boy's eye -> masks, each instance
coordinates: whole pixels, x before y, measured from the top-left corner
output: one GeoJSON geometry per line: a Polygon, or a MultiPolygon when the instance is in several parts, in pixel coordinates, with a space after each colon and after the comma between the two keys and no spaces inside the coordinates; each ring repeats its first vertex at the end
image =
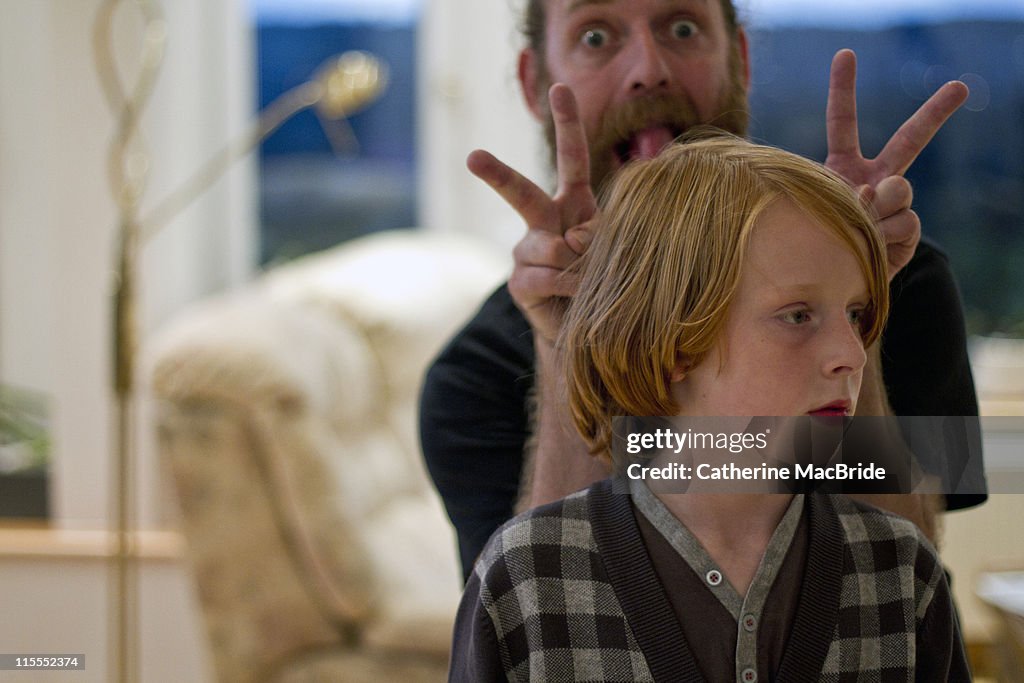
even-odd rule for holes
{"type": "Polygon", "coordinates": [[[684,39],[692,37],[699,31],[698,26],[692,20],[680,19],[682,20],[677,20],[672,23],[670,29],[672,36],[679,39],[684,39]]]}
{"type": "Polygon", "coordinates": [[[605,46],[609,40],[609,34],[607,30],[600,28],[592,28],[586,30],[582,35],[580,40],[583,45],[592,48],[599,48],[605,46]]]}
{"type": "Polygon", "coordinates": [[[851,309],[847,314],[848,319],[851,324],[859,327],[864,324],[866,312],[862,307],[857,309],[851,309]]]}
{"type": "Polygon", "coordinates": [[[810,320],[810,315],[808,311],[802,309],[788,312],[782,315],[782,320],[787,323],[796,325],[805,323],[810,320]]]}

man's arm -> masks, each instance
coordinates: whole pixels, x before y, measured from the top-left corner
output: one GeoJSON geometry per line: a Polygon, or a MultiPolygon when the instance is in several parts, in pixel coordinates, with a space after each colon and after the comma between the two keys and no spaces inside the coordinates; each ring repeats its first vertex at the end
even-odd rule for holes
{"type": "Polygon", "coordinates": [[[542,338],[535,338],[536,361],[538,385],[533,414],[533,436],[527,449],[523,483],[518,509],[526,509],[554,501],[608,476],[608,470],[601,461],[589,454],[582,439],[576,430],[565,407],[565,386],[561,355],[550,342],[542,338]]]}
{"type": "Polygon", "coordinates": [[[526,178],[485,152],[474,152],[466,162],[470,170],[494,189],[523,219],[527,226],[527,233],[514,249],[514,267],[508,289],[533,331],[537,379],[533,415],[533,437],[527,453],[527,463],[520,500],[520,507],[529,507],[556,500],[605,476],[603,466],[588,454],[584,443],[571,424],[566,405],[561,363],[554,345],[561,327],[565,300],[575,294],[576,284],[567,271],[585,250],[589,241],[591,225],[596,213],[596,201],[590,186],[588,150],[584,130],[572,92],[563,84],[554,84],[549,91],[549,100],[556,133],[556,163],[558,183],[555,194],[550,196],[526,178]]]}

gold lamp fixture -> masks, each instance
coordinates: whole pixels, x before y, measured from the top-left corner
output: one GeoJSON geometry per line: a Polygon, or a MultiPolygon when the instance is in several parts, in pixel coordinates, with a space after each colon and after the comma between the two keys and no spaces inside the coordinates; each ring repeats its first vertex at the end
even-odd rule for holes
{"type": "Polygon", "coordinates": [[[150,237],[207,189],[236,161],[249,152],[290,118],[308,108],[313,107],[336,153],[355,143],[355,138],[347,124],[347,118],[377,100],[388,85],[388,70],[386,65],[373,55],[363,51],[348,51],[330,58],[317,68],[311,79],[283,93],[263,109],[249,131],[217,152],[187,180],[152,210],[142,221],[144,239],[150,237]],[[343,126],[345,138],[340,139],[332,124],[343,126]]]}
{"type": "Polygon", "coordinates": [[[317,71],[312,82],[318,85],[321,91],[320,96],[316,104],[320,113],[328,119],[337,119],[344,118],[361,109],[376,100],[387,85],[388,75],[386,66],[371,54],[360,51],[349,51],[328,60],[317,71]]]}

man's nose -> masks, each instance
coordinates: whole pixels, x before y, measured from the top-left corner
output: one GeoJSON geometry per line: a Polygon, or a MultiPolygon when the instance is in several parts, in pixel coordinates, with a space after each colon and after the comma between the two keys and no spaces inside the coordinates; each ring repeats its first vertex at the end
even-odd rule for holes
{"type": "Polygon", "coordinates": [[[630,37],[629,49],[625,51],[625,56],[629,60],[628,69],[628,86],[630,91],[637,92],[665,89],[670,85],[672,74],[664,48],[650,29],[646,28],[634,32],[630,37]]]}
{"type": "Polygon", "coordinates": [[[860,371],[864,368],[867,358],[866,353],[858,327],[852,324],[843,316],[830,326],[828,333],[823,340],[824,345],[823,354],[824,362],[822,369],[825,375],[832,377],[849,375],[860,371]]]}

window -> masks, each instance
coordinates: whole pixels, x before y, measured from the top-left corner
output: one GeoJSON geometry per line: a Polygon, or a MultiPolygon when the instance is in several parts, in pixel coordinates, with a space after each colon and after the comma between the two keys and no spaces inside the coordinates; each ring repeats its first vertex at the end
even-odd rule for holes
{"type": "Polygon", "coordinates": [[[970,334],[1024,336],[1024,293],[1018,264],[1024,261],[1024,96],[1024,6],[1014,0],[989,0],[977,3],[903,0],[812,2],[805,0],[756,0],[749,3],[753,81],[751,93],[752,136],[821,161],[826,155],[824,116],[830,58],[839,47],[850,47],[858,53],[858,109],[862,147],[867,155],[874,156],[902,122],[945,81],[960,77],[973,91],[965,107],[955,114],[906,174],[915,189],[914,207],[921,217],[925,237],[935,240],[948,254],[964,300],[970,334]]]}
{"type": "Polygon", "coordinates": [[[346,121],[321,121],[311,109],[295,116],[263,142],[260,149],[261,263],[279,262],[377,230],[416,226],[415,165],[414,137],[416,24],[419,4],[410,0],[318,2],[312,1],[254,0],[252,5],[257,29],[259,104],[263,108],[281,94],[307,80],[326,59],[347,50],[365,50],[385,62],[390,80],[380,99],[346,121]]]}

